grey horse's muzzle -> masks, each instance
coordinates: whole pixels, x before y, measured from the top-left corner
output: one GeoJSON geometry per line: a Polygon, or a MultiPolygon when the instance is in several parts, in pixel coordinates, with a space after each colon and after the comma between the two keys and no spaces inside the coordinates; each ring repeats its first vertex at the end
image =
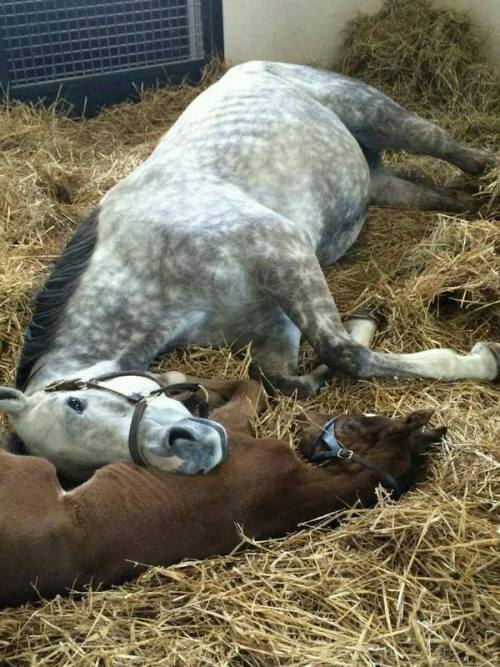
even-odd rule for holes
{"type": "Polygon", "coordinates": [[[180,460],[175,469],[178,473],[192,475],[209,471],[224,461],[227,456],[228,447],[226,431],[222,425],[209,419],[194,417],[188,417],[178,422],[169,428],[162,441],[161,449],[166,458],[175,457],[180,460]]]}

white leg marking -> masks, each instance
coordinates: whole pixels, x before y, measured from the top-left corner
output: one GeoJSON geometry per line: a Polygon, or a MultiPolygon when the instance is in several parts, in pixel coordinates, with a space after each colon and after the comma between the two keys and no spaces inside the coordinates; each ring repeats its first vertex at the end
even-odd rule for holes
{"type": "Polygon", "coordinates": [[[186,377],[183,373],[176,371],[168,371],[158,375],[158,378],[164,385],[169,386],[175,384],[182,383],[186,382],[186,377]]]}
{"type": "Polygon", "coordinates": [[[345,321],[344,324],[345,328],[353,339],[357,343],[365,347],[369,348],[372,342],[377,329],[377,324],[372,318],[353,318],[345,321]]]}
{"type": "Polygon", "coordinates": [[[403,363],[411,366],[414,375],[432,379],[447,380],[475,379],[480,380],[494,380],[499,370],[494,356],[485,343],[477,343],[468,355],[461,355],[451,349],[435,349],[402,355],[398,355],[403,363]]]}

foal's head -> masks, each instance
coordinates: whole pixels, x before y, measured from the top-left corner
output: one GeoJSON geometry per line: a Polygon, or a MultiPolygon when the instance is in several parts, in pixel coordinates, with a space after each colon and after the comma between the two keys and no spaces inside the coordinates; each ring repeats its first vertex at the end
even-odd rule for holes
{"type": "MultiPolygon", "coordinates": [[[[429,409],[414,412],[402,419],[391,418],[383,415],[357,413],[353,414],[342,414],[336,418],[334,426],[335,437],[340,445],[347,450],[351,450],[358,456],[376,465],[395,479],[400,493],[404,492],[415,482],[421,467],[425,459],[424,454],[431,445],[440,442],[446,433],[446,426],[435,429],[426,427],[434,412],[429,409]]],[[[304,429],[301,450],[306,457],[310,454],[311,440],[317,437],[328,418],[324,415],[310,414],[309,419],[313,421],[304,429]]],[[[329,448],[320,442],[319,450],[325,452],[329,448]]]]}

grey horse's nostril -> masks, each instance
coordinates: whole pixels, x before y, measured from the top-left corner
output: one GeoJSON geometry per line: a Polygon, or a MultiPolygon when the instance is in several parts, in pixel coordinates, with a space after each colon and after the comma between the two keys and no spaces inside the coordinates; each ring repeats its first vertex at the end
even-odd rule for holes
{"type": "Polygon", "coordinates": [[[174,427],[169,431],[168,441],[170,446],[174,445],[176,440],[181,439],[190,441],[195,442],[196,438],[194,434],[189,430],[182,427],[174,427]]]}

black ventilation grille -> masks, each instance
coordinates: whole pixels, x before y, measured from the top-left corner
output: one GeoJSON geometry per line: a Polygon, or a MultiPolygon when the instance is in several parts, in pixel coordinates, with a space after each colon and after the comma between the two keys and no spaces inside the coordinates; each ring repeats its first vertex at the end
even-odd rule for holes
{"type": "Polygon", "coordinates": [[[124,0],[117,2],[106,0],[10,0],[2,0],[0,4],[0,28],[3,38],[9,84],[16,86],[28,84],[56,82],[78,77],[143,68],[155,65],[196,61],[203,58],[202,0],[124,0]]]}

